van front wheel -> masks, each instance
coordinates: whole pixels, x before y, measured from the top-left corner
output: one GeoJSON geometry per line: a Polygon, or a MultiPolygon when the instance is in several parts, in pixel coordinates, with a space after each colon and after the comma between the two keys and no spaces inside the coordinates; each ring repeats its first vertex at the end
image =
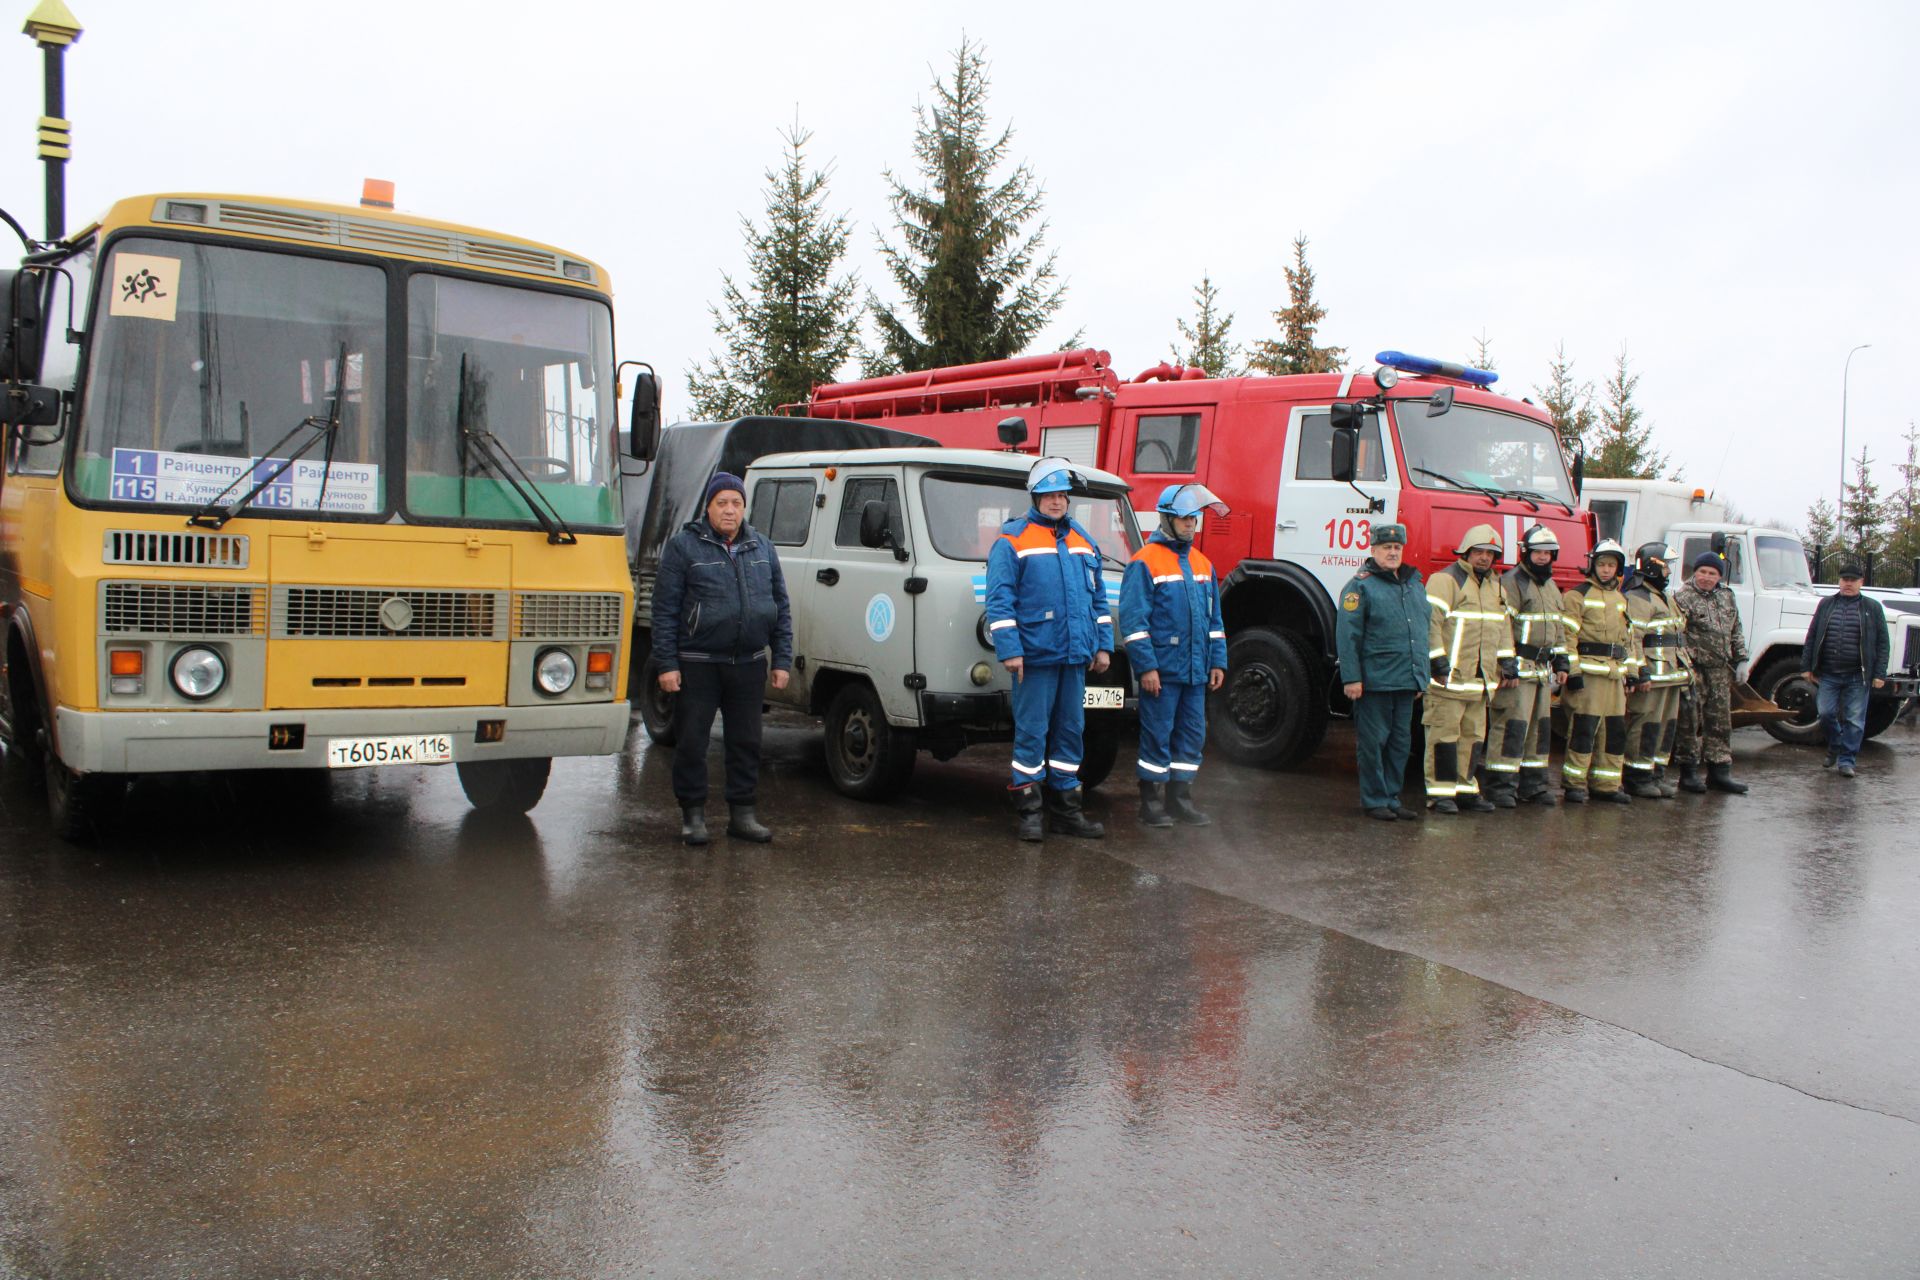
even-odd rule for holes
{"type": "Polygon", "coordinates": [[[864,800],[883,800],[898,792],[911,776],[918,746],[913,732],[890,726],[875,690],[861,681],[844,685],[833,697],[825,718],[825,752],[828,771],[836,788],[849,797],[864,800]]]}

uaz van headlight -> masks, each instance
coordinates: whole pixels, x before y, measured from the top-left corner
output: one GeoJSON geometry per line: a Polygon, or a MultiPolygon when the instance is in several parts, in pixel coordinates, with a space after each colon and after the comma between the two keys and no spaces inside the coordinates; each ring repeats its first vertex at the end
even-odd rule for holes
{"type": "Polygon", "coordinates": [[[540,653],[536,659],[534,677],[537,687],[547,694],[556,696],[566,693],[574,684],[577,674],[577,663],[571,654],[564,649],[550,648],[540,653]]]}
{"type": "Polygon", "coordinates": [[[227,677],[226,663],[219,653],[209,648],[195,646],[183,649],[172,660],[169,670],[171,683],[182,696],[195,701],[202,701],[215,695],[222,689],[227,677]]]}

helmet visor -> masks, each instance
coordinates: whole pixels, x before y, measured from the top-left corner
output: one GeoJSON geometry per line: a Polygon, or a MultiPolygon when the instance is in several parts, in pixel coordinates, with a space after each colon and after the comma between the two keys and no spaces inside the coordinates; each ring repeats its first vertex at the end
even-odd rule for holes
{"type": "Polygon", "coordinates": [[[1179,517],[1192,517],[1207,511],[1219,517],[1227,516],[1230,509],[1227,504],[1204,485],[1196,483],[1179,486],[1178,490],[1163,500],[1157,509],[1163,514],[1179,517]]]}
{"type": "Polygon", "coordinates": [[[1030,470],[1026,486],[1029,492],[1035,495],[1056,492],[1069,492],[1077,487],[1084,487],[1084,481],[1065,459],[1050,457],[1038,460],[1030,470]]]}

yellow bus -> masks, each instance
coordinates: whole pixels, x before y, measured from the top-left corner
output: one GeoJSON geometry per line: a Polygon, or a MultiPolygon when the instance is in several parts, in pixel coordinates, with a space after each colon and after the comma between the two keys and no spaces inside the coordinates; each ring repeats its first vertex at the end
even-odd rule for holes
{"type": "MultiPolygon", "coordinates": [[[[54,828],[79,836],[135,775],[198,770],[313,769],[451,763],[475,806],[526,811],[541,797],[553,756],[617,752],[627,732],[626,674],[632,595],[623,541],[611,289],[599,265],[554,247],[379,209],[216,194],[166,193],[120,199],[98,223],[26,254],[18,271],[0,273],[0,416],[5,428],[0,495],[0,728],[10,752],[44,774],[54,828]]],[[[651,439],[659,384],[645,374],[633,439],[651,439]]]]}

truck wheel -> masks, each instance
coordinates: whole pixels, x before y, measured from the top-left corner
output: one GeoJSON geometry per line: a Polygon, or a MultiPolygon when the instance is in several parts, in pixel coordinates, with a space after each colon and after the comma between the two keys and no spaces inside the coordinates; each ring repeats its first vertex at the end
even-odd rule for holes
{"type": "Polygon", "coordinates": [[[522,758],[516,759],[459,762],[456,766],[462,788],[473,807],[482,811],[526,813],[538,803],[545,791],[551,768],[551,758],[522,758]]]}
{"type": "Polygon", "coordinates": [[[913,771],[917,746],[913,733],[889,725],[876,693],[864,681],[845,684],[832,699],[825,718],[825,752],[828,771],[836,788],[851,798],[877,801],[891,796],[904,786],[913,771]]]}
{"type": "Polygon", "coordinates": [[[1325,736],[1329,712],[1319,666],[1298,638],[1287,632],[1265,628],[1249,628],[1229,639],[1228,672],[1224,688],[1208,697],[1212,740],[1226,756],[1240,763],[1292,765],[1313,754],[1325,736]]]}
{"type": "Polygon", "coordinates": [[[674,714],[676,696],[662,691],[658,683],[658,667],[650,653],[641,663],[635,679],[630,682],[630,702],[638,708],[645,729],[652,742],[664,747],[672,747],[676,741],[674,714]]]}
{"type": "Polygon", "coordinates": [[[1824,740],[1819,724],[1816,701],[1817,688],[1801,676],[1798,654],[1791,654],[1777,658],[1768,664],[1752,684],[1756,691],[1782,708],[1795,713],[1791,720],[1771,721],[1764,724],[1765,731],[1783,743],[1807,746],[1822,745],[1824,740]]]}
{"type": "Polygon", "coordinates": [[[1868,739],[1875,738],[1890,728],[1906,705],[1906,700],[1897,698],[1869,698],[1864,719],[1864,737],[1868,739]]]}
{"type": "Polygon", "coordinates": [[[1121,741],[1121,717],[1118,713],[1106,712],[1087,716],[1084,729],[1082,761],[1077,775],[1083,788],[1091,789],[1099,786],[1110,774],[1116,761],[1121,741]]]}
{"type": "Polygon", "coordinates": [[[51,831],[57,838],[73,843],[90,842],[98,833],[100,824],[125,793],[127,780],[123,774],[74,774],[59,758],[42,730],[40,744],[51,831]]]}

